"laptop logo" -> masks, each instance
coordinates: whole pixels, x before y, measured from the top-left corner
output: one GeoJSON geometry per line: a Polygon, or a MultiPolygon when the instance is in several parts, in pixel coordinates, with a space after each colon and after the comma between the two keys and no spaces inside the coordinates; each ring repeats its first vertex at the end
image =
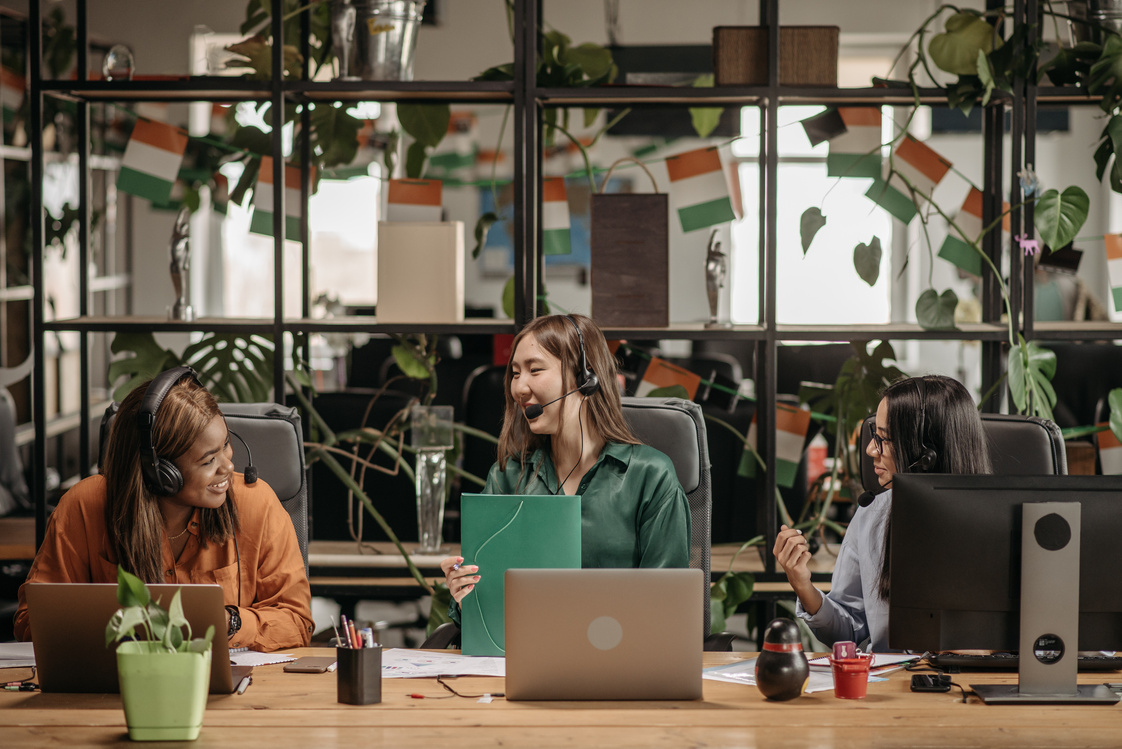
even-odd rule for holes
{"type": "Polygon", "coordinates": [[[599,616],[589,624],[587,631],[588,640],[597,649],[606,651],[614,648],[621,642],[623,635],[622,625],[614,618],[609,616],[599,616]]]}

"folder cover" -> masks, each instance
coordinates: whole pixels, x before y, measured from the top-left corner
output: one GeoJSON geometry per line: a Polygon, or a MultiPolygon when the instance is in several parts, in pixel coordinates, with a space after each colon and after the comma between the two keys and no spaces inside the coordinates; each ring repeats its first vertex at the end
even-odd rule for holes
{"type": "Polygon", "coordinates": [[[504,656],[504,578],[506,570],[512,568],[552,568],[579,569],[581,565],[581,530],[580,497],[568,495],[500,495],[464,494],[461,499],[461,552],[466,564],[479,565],[480,583],[461,601],[462,651],[465,655],[504,656]]]}

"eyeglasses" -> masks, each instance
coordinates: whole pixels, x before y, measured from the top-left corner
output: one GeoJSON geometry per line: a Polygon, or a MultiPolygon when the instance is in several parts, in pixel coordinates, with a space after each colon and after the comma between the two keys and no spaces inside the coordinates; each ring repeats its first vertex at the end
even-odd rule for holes
{"type": "Polygon", "coordinates": [[[883,437],[875,431],[872,431],[871,437],[876,447],[877,452],[882,455],[884,454],[884,444],[892,442],[891,438],[883,437]]]}

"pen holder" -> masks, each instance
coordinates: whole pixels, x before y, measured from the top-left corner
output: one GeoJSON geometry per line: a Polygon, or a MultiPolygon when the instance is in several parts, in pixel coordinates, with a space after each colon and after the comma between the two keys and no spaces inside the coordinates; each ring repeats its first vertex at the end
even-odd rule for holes
{"type": "Polygon", "coordinates": [[[381,702],[381,648],[348,648],[338,647],[337,652],[337,701],[344,704],[361,705],[372,704],[381,702]]]}
{"type": "Polygon", "coordinates": [[[866,696],[869,671],[872,660],[872,654],[861,654],[854,658],[840,659],[830,658],[834,682],[835,696],[844,699],[862,699],[866,696]]]}

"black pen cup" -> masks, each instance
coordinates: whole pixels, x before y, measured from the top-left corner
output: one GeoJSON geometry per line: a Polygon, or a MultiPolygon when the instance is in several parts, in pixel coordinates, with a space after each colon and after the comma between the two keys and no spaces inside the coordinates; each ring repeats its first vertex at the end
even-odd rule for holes
{"type": "Polygon", "coordinates": [[[337,652],[337,701],[344,704],[361,705],[381,703],[381,657],[382,651],[381,647],[364,648],[348,648],[338,647],[337,652]]]}

